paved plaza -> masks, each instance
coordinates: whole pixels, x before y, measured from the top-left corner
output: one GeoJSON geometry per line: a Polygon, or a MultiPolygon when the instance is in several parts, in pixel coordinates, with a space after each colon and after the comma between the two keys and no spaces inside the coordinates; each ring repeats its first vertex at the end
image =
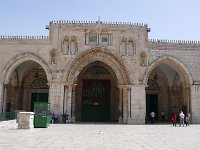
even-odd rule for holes
{"type": "Polygon", "coordinates": [[[160,150],[164,149],[169,150],[189,150],[193,149],[198,150],[200,149],[200,125],[191,125],[188,127],[173,127],[169,124],[161,125],[130,125],[108,124],[87,124],[84,123],[80,124],[53,124],[48,128],[35,128],[30,130],[28,129],[17,129],[14,127],[8,127],[8,126],[0,128],[0,150],[59,150],[63,149],[68,150],[144,150],[160,150]]]}

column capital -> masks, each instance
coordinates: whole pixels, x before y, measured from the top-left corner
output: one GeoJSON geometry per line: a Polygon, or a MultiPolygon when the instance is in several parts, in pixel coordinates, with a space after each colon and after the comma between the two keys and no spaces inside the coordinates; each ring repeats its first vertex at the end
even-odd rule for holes
{"type": "Polygon", "coordinates": [[[135,85],[125,84],[121,85],[123,84],[121,84],[117,86],[119,87],[117,88],[125,88],[130,89],[135,85]]]}
{"type": "Polygon", "coordinates": [[[62,87],[63,86],[64,88],[65,84],[63,83],[53,82],[50,82],[46,83],[49,87],[50,88],[54,86],[58,87],[62,87]]]}
{"type": "Polygon", "coordinates": [[[76,88],[77,84],[71,83],[65,83],[64,85],[68,87],[72,87],[73,89],[76,88]]]}

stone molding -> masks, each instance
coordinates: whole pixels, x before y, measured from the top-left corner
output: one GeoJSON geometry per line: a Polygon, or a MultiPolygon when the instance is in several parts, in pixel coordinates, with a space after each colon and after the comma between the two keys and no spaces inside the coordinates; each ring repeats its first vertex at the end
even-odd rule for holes
{"type": "Polygon", "coordinates": [[[146,84],[148,80],[150,74],[153,69],[159,65],[163,63],[170,64],[174,65],[172,66],[177,66],[177,67],[181,73],[182,73],[187,84],[187,85],[191,85],[193,80],[192,77],[191,73],[189,71],[185,65],[179,60],[176,58],[172,56],[162,56],[162,57],[155,59],[148,67],[145,72],[143,79],[143,83],[145,83],[146,84]]]}
{"type": "Polygon", "coordinates": [[[126,84],[130,82],[130,78],[128,74],[129,74],[127,69],[126,68],[124,63],[116,56],[107,49],[100,47],[97,47],[90,49],[82,53],[74,59],[70,65],[66,67],[63,77],[63,82],[74,83],[78,82],[77,81],[77,78],[83,68],[89,64],[95,61],[100,61],[104,63],[110,67],[111,68],[112,68],[115,73],[117,77],[119,82],[122,82],[119,84],[126,84]]]}
{"type": "Polygon", "coordinates": [[[12,59],[9,60],[4,67],[2,73],[3,71],[2,79],[1,79],[4,83],[8,83],[9,82],[9,78],[15,68],[24,62],[29,61],[33,61],[41,65],[43,68],[46,74],[48,82],[49,81],[53,80],[52,79],[51,70],[48,64],[44,59],[37,55],[33,53],[27,52],[23,53],[20,53],[12,58],[12,59]]]}

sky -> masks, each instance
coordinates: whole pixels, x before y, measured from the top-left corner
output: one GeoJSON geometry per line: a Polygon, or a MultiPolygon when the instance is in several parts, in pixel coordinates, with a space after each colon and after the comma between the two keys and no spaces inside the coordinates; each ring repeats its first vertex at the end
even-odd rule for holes
{"type": "Polygon", "coordinates": [[[48,35],[48,30],[45,29],[45,26],[49,24],[49,21],[67,20],[88,21],[97,21],[99,16],[101,21],[144,23],[147,24],[151,31],[149,34],[149,39],[159,39],[182,40],[189,40],[200,41],[200,0],[95,0],[27,0],[0,0],[0,35],[22,35],[26,36],[48,35]]]}

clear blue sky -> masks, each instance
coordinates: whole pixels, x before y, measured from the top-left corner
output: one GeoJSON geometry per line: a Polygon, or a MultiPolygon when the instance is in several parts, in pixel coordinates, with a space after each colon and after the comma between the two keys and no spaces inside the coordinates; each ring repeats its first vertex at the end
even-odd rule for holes
{"type": "Polygon", "coordinates": [[[48,31],[45,29],[45,25],[49,25],[49,21],[56,20],[68,20],[93,21],[98,20],[99,15],[102,21],[109,21],[132,22],[147,23],[151,30],[149,34],[149,38],[158,39],[190,40],[200,41],[200,0],[1,0],[0,5],[0,35],[48,35],[48,31]]]}

